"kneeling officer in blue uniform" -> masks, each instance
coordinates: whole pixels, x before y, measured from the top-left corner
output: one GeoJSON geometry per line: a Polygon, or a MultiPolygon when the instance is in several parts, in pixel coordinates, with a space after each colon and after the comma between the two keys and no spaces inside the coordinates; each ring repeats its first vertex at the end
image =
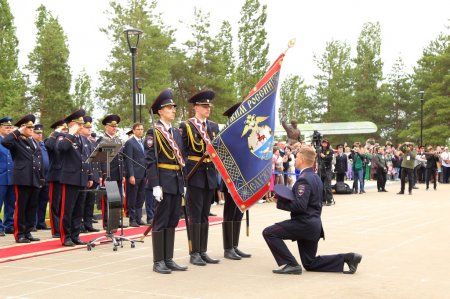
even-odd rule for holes
{"type": "Polygon", "coordinates": [[[355,273],[362,258],[360,254],[354,253],[340,254],[321,256],[316,256],[319,239],[324,237],[321,219],[321,215],[324,189],[320,177],[313,171],[313,167],[315,159],[315,150],[310,147],[303,147],[299,149],[296,158],[296,168],[301,170],[300,176],[291,190],[281,185],[276,185],[274,190],[277,195],[275,201],[279,210],[291,211],[291,219],[273,225],[266,228],[263,232],[263,236],[267,243],[277,263],[280,267],[272,271],[277,274],[301,274],[303,270],[287,247],[283,240],[290,240],[297,241],[301,260],[304,267],[308,271],[331,272],[342,272],[347,274],[351,274],[355,273]],[[346,263],[350,269],[344,272],[344,264],[346,263]]]}

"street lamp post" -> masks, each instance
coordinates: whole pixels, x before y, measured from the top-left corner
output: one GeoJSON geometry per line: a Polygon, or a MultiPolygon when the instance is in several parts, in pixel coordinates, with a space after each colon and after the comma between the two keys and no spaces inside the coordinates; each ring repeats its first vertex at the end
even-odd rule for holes
{"type": "Polygon", "coordinates": [[[133,123],[137,122],[136,121],[136,86],[135,82],[136,72],[135,60],[137,49],[139,43],[140,37],[143,33],[143,31],[139,29],[132,28],[128,28],[123,31],[126,37],[129,49],[132,55],[132,90],[133,112],[133,123]]]}
{"type": "Polygon", "coordinates": [[[420,146],[424,145],[423,144],[423,114],[424,96],[424,91],[419,91],[421,104],[421,114],[420,131],[420,146]]]}
{"type": "Polygon", "coordinates": [[[135,84],[138,90],[139,98],[139,122],[142,123],[142,118],[141,109],[144,104],[145,106],[145,102],[144,97],[142,93],[144,78],[140,77],[136,77],[135,80],[135,84]]]}

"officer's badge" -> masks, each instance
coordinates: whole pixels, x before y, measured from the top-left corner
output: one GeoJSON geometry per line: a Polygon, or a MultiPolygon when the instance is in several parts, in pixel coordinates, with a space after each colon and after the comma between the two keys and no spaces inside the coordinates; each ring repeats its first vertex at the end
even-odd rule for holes
{"type": "Polygon", "coordinates": [[[245,125],[241,137],[244,137],[249,131],[248,140],[248,146],[251,152],[261,160],[268,160],[272,158],[273,152],[272,153],[273,145],[273,134],[272,130],[269,126],[265,125],[259,126],[260,123],[268,119],[268,116],[257,116],[254,114],[252,115],[248,115],[244,123],[245,125]]]}
{"type": "Polygon", "coordinates": [[[305,189],[305,185],[298,185],[297,188],[297,192],[298,196],[303,196],[304,193],[306,188],[305,189]]]}
{"type": "Polygon", "coordinates": [[[64,136],[60,136],[59,135],[58,140],[63,140],[64,138],[64,136]]]}
{"type": "Polygon", "coordinates": [[[153,137],[154,136],[148,135],[145,141],[145,145],[146,144],[148,148],[151,148],[152,147],[154,142],[153,137]]]}

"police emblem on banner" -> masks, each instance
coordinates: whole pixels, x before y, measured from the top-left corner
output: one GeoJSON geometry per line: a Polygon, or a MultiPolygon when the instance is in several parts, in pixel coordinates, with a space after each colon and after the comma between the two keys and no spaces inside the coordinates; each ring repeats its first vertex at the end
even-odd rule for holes
{"type": "Polygon", "coordinates": [[[257,116],[254,114],[252,115],[248,115],[244,123],[246,125],[243,130],[242,136],[245,136],[249,131],[250,133],[247,138],[248,142],[248,146],[251,152],[257,157],[262,160],[269,160],[272,156],[273,142],[272,129],[267,125],[260,125],[260,123],[268,119],[268,116],[257,116]]]}

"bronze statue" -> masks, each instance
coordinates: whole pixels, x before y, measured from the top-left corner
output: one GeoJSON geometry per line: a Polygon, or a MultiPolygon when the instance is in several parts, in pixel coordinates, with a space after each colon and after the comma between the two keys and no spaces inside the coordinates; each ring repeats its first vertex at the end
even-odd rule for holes
{"type": "Polygon", "coordinates": [[[286,113],[283,109],[282,114],[281,123],[287,134],[287,142],[290,146],[298,142],[301,142],[301,133],[299,129],[297,127],[297,120],[293,119],[291,121],[291,125],[288,125],[286,120],[286,113]]]}

